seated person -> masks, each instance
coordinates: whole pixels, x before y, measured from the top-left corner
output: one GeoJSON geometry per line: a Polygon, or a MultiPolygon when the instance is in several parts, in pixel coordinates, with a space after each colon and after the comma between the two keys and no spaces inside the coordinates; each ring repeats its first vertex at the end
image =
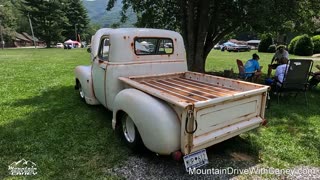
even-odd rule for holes
{"type": "Polygon", "coordinates": [[[276,69],[281,63],[279,61],[283,58],[289,59],[289,53],[285,50],[283,46],[279,46],[272,59],[270,64],[268,66],[268,71],[267,78],[270,78],[270,74],[271,76],[272,69],[276,69]],[[274,64],[272,63],[277,62],[274,64]]]}
{"type": "Polygon", "coordinates": [[[251,81],[256,82],[257,82],[261,75],[261,72],[262,66],[260,67],[258,60],[260,59],[258,55],[256,53],[252,55],[252,59],[248,60],[245,64],[244,69],[246,74],[246,78],[251,78],[252,76],[253,80],[251,81]]]}
{"type": "Polygon", "coordinates": [[[284,77],[287,72],[287,68],[289,60],[285,57],[282,58],[277,62],[281,64],[277,66],[275,74],[275,79],[277,83],[278,86],[279,84],[279,87],[284,80],[284,77]]]}
{"type": "MultiPolygon", "coordinates": [[[[309,80],[309,89],[311,89],[317,86],[320,81],[320,71],[316,71],[318,72],[311,73],[312,78],[309,80]]],[[[316,65],[316,68],[320,70],[320,65],[316,65]]]]}

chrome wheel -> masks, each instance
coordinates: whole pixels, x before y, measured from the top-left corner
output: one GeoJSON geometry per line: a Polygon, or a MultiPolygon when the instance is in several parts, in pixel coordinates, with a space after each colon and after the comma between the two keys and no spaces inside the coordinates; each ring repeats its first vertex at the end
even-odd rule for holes
{"type": "Polygon", "coordinates": [[[132,120],[129,116],[126,116],[123,120],[122,124],[122,128],[124,136],[127,142],[128,141],[129,143],[133,143],[135,141],[136,135],[134,122],[132,120]]]}
{"type": "Polygon", "coordinates": [[[80,83],[79,82],[79,86],[78,89],[79,87],[78,91],[79,89],[79,94],[82,99],[86,98],[85,97],[84,92],[80,83]]]}

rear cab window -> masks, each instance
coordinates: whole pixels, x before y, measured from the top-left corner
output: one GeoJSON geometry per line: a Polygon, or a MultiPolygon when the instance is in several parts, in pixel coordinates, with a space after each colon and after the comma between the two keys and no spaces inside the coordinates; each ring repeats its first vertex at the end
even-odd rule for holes
{"type": "Polygon", "coordinates": [[[173,44],[173,40],[169,38],[146,38],[140,37],[134,39],[135,54],[138,55],[158,55],[173,54],[174,50],[173,44]]]}

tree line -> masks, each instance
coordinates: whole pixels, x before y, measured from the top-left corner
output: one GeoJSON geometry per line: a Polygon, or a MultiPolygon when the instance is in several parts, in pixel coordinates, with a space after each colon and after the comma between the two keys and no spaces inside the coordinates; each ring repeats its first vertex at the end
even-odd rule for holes
{"type": "Polygon", "coordinates": [[[31,33],[29,22],[29,18],[31,20],[35,36],[39,38],[46,43],[47,47],[50,47],[51,43],[62,42],[67,39],[86,41],[90,41],[91,35],[100,27],[90,24],[88,17],[87,12],[83,6],[81,0],[6,0],[0,0],[0,18],[4,36],[4,40],[7,42],[12,41],[15,35],[15,32],[26,32],[31,33]]]}

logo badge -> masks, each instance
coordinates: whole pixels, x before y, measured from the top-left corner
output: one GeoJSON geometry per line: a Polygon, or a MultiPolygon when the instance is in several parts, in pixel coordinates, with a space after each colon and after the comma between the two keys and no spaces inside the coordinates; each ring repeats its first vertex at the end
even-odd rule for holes
{"type": "Polygon", "coordinates": [[[37,166],[34,162],[25,160],[26,159],[22,159],[16,162],[11,163],[8,167],[8,172],[9,170],[10,175],[17,176],[23,176],[28,175],[26,176],[35,175],[37,174],[37,166]]]}

